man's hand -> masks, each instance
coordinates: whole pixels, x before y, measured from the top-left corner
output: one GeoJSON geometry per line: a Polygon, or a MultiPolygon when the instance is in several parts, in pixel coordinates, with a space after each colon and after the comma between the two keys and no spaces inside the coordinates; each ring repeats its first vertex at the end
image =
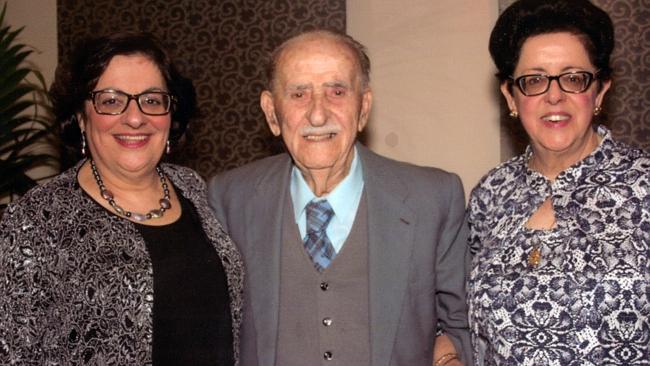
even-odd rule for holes
{"type": "Polygon", "coordinates": [[[464,366],[460,360],[459,355],[453,343],[446,334],[442,334],[438,336],[437,335],[434,346],[433,362],[433,366],[464,366]]]}
{"type": "Polygon", "coordinates": [[[465,366],[461,361],[457,359],[453,359],[443,364],[442,366],[465,366]]]}

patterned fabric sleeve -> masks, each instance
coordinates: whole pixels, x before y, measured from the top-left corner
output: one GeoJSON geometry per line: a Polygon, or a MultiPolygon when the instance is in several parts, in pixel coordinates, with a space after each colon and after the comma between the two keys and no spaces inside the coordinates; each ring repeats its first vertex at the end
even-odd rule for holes
{"type": "Polygon", "coordinates": [[[46,277],[40,275],[40,267],[31,245],[35,240],[35,235],[47,242],[50,238],[44,237],[45,231],[24,211],[22,206],[10,206],[4,214],[0,227],[1,236],[0,241],[0,365],[14,365],[39,364],[39,356],[44,352],[39,347],[42,334],[40,327],[46,315],[46,299],[53,296],[47,283],[42,282],[46,277]]]}

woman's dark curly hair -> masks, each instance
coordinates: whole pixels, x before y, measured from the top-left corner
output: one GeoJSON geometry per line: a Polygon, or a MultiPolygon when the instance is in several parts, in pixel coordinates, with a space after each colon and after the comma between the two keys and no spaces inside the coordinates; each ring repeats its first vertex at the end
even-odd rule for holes
{"type": "Polygon", "coordinates": [[[194,87],[191,81],[180,74],[158,41],[151,34],[138,32],[124,32],[101,37],[85,39],[76,46],[68,63],[61,64],[57,69],[54,81],[50,89],[50,96],[53,106],[53,111],[56,122],[60,128],[63,142],[67,145],[76,149],[79,145],[81,134],[75,114],[84,114],[84,104],[113,57],[119,55],[143,55],[148,58],[159,68],[169,93],[175,96],[176,100],[172,110],[172,124],[170,132],[170,139],[172,143],[176,143],[184,133],[190,120],[196,113],[196,95],[194,87]]]}
{"type": "Polygon", "coordinates": [[[568,32],[578,36],[581,40],[593,65],[599,70],[597,77],[600,81],[610,79],[612,70],[609,64],[610,58],[614,45],[614,31],[612,21],[607,13],[593,4],[588,0],[519,0],[507,8],[499,17],[492,31],[489,46],[490,53],[498,70],[497,76],[502,82],[507,80],[512,76],[519,59],[522,46],[529,37],[544,34],[560,32],[568,32]]]}

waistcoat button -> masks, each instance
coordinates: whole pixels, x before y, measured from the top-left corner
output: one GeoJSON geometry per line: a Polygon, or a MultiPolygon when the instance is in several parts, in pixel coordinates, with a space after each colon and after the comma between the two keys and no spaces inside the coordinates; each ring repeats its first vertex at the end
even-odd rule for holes
{"type": "Polygon", "coordinates": [[[329,327],[332,323],[332,319],[328,317],[327,317],[322,320],[322,324],[327,327],[328,325],[329,327]]]}
{"type": "Polygon", "coordinates": [[[323,355],[324,359],[328,361],[333,359],[333,355],[331,351],[325,351],[323,355]]]}
{"type": "Polygon", "coordinates": [[[329,287],[329,284],[326,282],[321,282],[320,285],[321,290],[323,291],[327,291],[329,287]]]}

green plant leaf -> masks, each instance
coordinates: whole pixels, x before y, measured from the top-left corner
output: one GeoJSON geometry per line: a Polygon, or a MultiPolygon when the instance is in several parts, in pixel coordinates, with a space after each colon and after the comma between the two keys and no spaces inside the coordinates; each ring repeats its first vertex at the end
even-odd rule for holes
{"type": "Polygon", "coordinates": [[[39,83],[39,84],[37,85],[41,87],[43,91],[46,91],[47,87],[47,84],[43,75],[39,70],[32,70],[32,74],[36,77],[39,83]]]}
{"type": "Polygon", "coordinates": [[[0,147],[0,155],[9,154],[10,157],[16,157],[22,150],[35,144],[45,136],[51,132],[47,130],[37,130],[21,129],[13,132],[14,141],[11,145],[4,147],[0,147]]]}
{"type": "Polygon", "coordinates": [[[26,125],[22,128],[34,128],[32,127],[28,127],[27,123],[31,121],[31,117],[23,116],[22,117],[18,117],[7,120],[0,124],[0,145],[7,142],[7,139],[13,140],[14,139],[13,135],[13,131],[19,127],[26,125]]]}
{"type": "Polygon", "coordinates": [[[4,136],[11,135],[12,131],[20,127],[23,129],[31,128],[36,129],[53,129],[53,127],[50,120],[42,117],[36,116],[29,116],[23,115],[17,117],[5,119],[6,118],[0,118],[0,141],[2,141],[4,136]]]}
{"type": "Polygon", "coordinates": [[[34,104],[28,100],[21,100],[8,105],[6,109],[4,107],[6,106],[0,106],[0,113],[6,117],[10,117],[19,115],[21,113],[32,106],[34,104]]]}
{"type": "Polygon", "coordinates": [[[18,86],[14,88],[7,88],[9,87],[4,88],[0,87],[0,106],[9,105],[10,103],[14,103],[21,99],[30,93],[34,92],[34,88],[31,86],[23,84],[18,86]]]}
{"type": "Polygon", "coordinates": [[[0,75],[0,82],[6,86],[19,85],[30,72],[29,69],[24,68],[22,69],[18,69],[11,73],[4,75],[0,75]]]}
{"type": "MultiPolygon", "coordinates": [[[[0,28],[0,40],[3,40],[7,35],[11,28],[8,26],[4,26],[0,28]]],[[[0,24],[1,26],[3,22],[4,24],[4,20],[1,17],[0,20],[0,24]]]]}
{"type": "Polygon", "coordinates": [[[8,150],[14,149],[18,149],[19,145],[14,145],[25,139],[29,138],[30,135],[38,133],[40,131],[47,131],[46,129],[27,126],[17,125],[21,128],[16,128],[2,136],[0,139],[0,151],[8,152],[8,150]]]}
{"type": "Polygon", "coordinates": [[[24,27],[22,27],[18,29],[13,31],[8,31],[2,39],[0,39],[0,49],[2,49],[10,47],[16,38],[22,31],[24,27]]]}
{"type": "Polygon", "coordinates": [[[26,62],[34,50],[29,46],[16,41],[22,31],[22,27],[16,29],[4,24],[7,6],[5,2],[0,13],[0,178],[0,196],[8,196],[12,198],[16,195],[24,194],[27,190],[36,185],[38,180],[27,175],[26,171],[36,166],[56,164],[58,158],[50,153],[32,149],[35,145],[44,147],[53,139],[55,128],[52,121],[50,104],[45,81],[41,73],[26,62]],[[27,76],[32,76],[35,81],[27,80],[27,76]]]}
{"type": "Polygon", "coordinates": [[[34,51],[32,50],[21,50],[25,47],[13,47],[5,52],[0,52],[0,70],[4,70],[3,73],[9,73],[15,71],[20,64],[34,51]]]}

